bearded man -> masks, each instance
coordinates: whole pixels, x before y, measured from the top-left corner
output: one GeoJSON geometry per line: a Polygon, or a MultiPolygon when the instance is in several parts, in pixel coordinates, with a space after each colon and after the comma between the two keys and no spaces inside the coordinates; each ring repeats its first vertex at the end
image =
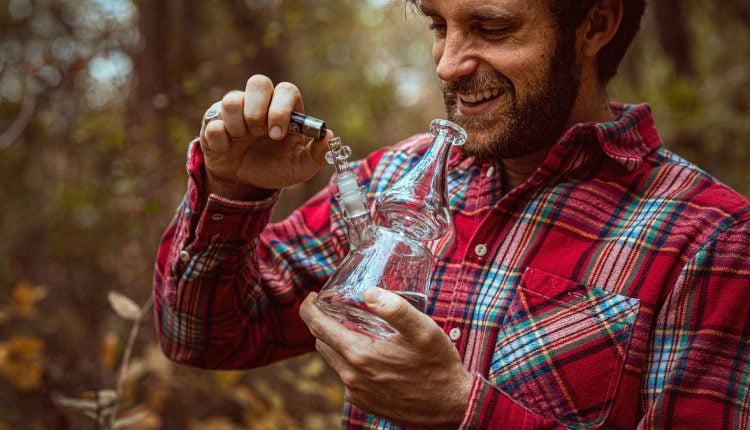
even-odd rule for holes
{"type": "MultiPolygon", "coordinates": [[[[324,157],[331,134],[309,143],[287,130],[291,111],[304,111],[300,90],[291,83],[274,84],[267,76],[251,76],[244,91],[230,92],[216,105],[222,119],[203,123],[199,139],[190,147],[188,193],[165,234],[158,254],[154,291],[160,341],[167,356],[178,362],[205,368],[252,368],[317,349],[346,385],[344,428],[418,428],[746,428],[750,427],[750,205],[748,201],[701,170],[663,148],[648,106],[610,102],[605,89],[638,29],[645,5],[640,0],[424,0],[413,3],[431,22],[437,75],[442,81],[447,116],[468,131],[468,144],[453,153],[448,166],[450,208],[454,226],[448,237],[432,245],[435,269],[425,315],[389,291],[371,287],[364,296],[369,309],[399,331],[386,339],[375,339],[348,329],[313,305],[317,293],[347,252],[346,232],[331,185],[277,225],[267,223],[280,189],[308,179],[325,165],[324,157]]],[[[421,158],[431,138],[421,134],[370,155],[355,165],[366,194],[371,200],[421,158]]]]}

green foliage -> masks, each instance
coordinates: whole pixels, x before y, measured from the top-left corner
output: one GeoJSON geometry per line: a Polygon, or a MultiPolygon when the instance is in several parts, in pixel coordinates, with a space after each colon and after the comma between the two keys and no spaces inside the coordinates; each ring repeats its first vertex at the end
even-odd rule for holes
{"type": "Polygon", "coordinates": [[[673,25],[689,25],[692,56],[695,62],[696,74],[692,76],[682,76],[677,73],[654,36],[662,23],[656,21],[653,16],[648,15],[642,32],[627,57],[620,76],[615,80],[612,91],[613,97],[629,101],[648,101],[653,109],[657,125],[667,147],[701,167],[746,196],[750,195],[750,184],[748,172],[750,165],[750,147],[745,143],[750,137],[750,94],[741,89],[750,87],[750,30],[741,12],[750,13],[750,7],[740,3],[730,2],[720,8],[714,8],[702,3],[690,2],[685,5],[688,12],[686,22],[673,25]]]}

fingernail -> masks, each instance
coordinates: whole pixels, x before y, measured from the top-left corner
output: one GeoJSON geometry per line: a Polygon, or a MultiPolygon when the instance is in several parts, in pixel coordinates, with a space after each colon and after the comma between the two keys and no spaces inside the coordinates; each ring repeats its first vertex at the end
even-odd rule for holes
{"type": "Polygon", "coordinates": [[[365,300],[373,305],[385,306],[389,306],[393,305],[396,301],[398,296],[392,292],[376,287],[371,287],[366,291],[366,295],[365,300]]]}
{"type": "Polygon", "coordinates": [[[262,127],[255,126],[257,127],[251,127],[251,134],[255,137],[260,137],[264,135],[265,133],[265,129],[262,127]]]}
{"type": "Polygon", "coordinates": [[[374,287],[369,287],[365,292],[365,300],[368,304],[373,305],[378,304],[381,294],[382,290],[380,288],[374,287]]]}
{"type": "Polygon", "coordinates": [[[273,126],[270,130],[269,136],[273,139],[280,139],[282,136],[282,131],[281,127],[277,126],[273,126]]]}

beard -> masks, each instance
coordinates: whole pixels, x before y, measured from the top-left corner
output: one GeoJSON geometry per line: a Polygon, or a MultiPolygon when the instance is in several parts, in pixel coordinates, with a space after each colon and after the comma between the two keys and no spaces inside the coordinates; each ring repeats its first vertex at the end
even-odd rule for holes
{"type": "Polygon", "coordinates": [[[485,73],[478,73],[454,82],[443,82],[443,97],[448,119],[462,126],[468,133],[467,143],[461,147],[465,154],[480,159],[492,159],[517,158],[551,146],[559,139],[565,129],[580,88],[580,67],[576,59],[573,43],[565,43],[560,39],[542,78],[531,83],[529,95],[519,101],[513,83],[504,75],[496,71],[485,73]],[[499,87],[506,107],[502,112],[495,111],[480,115],[462,115],[458,108],[458,93],[471,93],[499,87]]]}

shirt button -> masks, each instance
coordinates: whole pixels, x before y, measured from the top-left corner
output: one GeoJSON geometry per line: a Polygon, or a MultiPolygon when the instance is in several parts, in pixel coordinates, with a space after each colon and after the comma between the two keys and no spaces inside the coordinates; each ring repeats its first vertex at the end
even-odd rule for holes
{"type": "Polygon", "coordinates": [[[211,219],[215,221],[219,221],[223,220],[224,216],[222,214],[216,213],[211,216],[211,219]]]}
{"type": "Polygon", "coordinates": [[[183,250],[179,252],[179,257],[182,262],[187,263],[190,259],[191,258],[189,252],[185,250],[183,250]]]}
{"type": "Polygon", "coordinates": [[[487,246],[484,244],[479,244],[475,246],[474,251],[477,256],[482,257],[486,255],[487,253],[487,246]]]}
{"type": "Polygon", "coordinates": [[[486,175],[488,178],[493,176],[494,172],[494,166],[490,166],[486,172],[486,175]]]}
{"type": "Polygon", "coordinates": [[[455,327],[451,329],[449,333],[449,338],[453,341],[455,342],[456,341],[460,338],[461,334],[461,330],[459,328],[455,327]]]}

